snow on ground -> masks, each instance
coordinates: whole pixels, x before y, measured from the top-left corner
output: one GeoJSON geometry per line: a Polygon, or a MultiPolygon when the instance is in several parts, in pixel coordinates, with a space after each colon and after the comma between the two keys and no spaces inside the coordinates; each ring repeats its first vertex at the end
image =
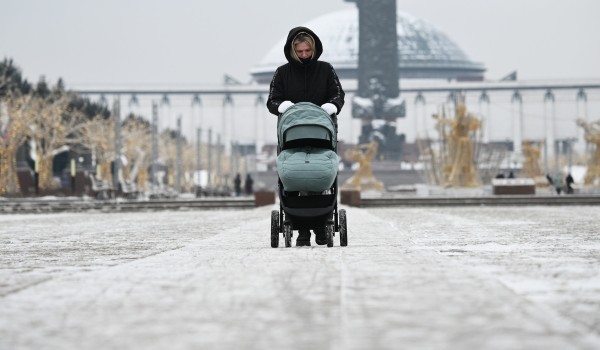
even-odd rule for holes
{"type": "Polygon", "coordinates": [[[399,349],[596,349],[600,347],[600,248],[596,207],[491,207],[348,209],[349,246],[329,248],[322,246],[271,249],[269,245],[270,206],[247,210],[123,213],[0,215],[0,349],[399,349]]]}

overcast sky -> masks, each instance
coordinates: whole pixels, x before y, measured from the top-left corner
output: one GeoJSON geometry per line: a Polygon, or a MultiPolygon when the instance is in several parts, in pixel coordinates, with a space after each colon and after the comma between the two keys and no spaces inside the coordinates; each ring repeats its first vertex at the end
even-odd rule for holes
{"type": "MultiPolygon", "coordinates": [[[[355,6],[342,0],[305,0],[299,1],[277,0],[101,0],[2,0],[0,16],[0,56],[13,59],[30,81],[37,81],[42,74],[53,83],[61,76],[69,88],[134,86],[139,87],[173,86],[188,87],[221,84],[226,73],[243,82],[250,81],[249,71],[291,27],[304,24],[321,15],[355,6]]],[[[600,78],[600,19],[600,0],[398,0],[398,9],[427,21],[448,35],[475,61],[483,63],[487,68],[486,79],[496,80],[514,70],[518,70],[519,80],[600,78]]]]}

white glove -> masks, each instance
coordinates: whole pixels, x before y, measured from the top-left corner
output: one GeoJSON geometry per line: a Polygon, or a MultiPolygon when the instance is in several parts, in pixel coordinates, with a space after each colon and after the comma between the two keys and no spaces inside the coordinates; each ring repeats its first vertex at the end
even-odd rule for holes
{"type": "Polygon", "coordinates": [[[280,104],[278,108],[278,112],[282,114],[283,113],[288,109],[294,105],[295,104],[290,101],[288,101],[286,100],[280,104]]]}
{"type": "Polygon", "coordinates": [[[330,115],[333,115],[337,113],[337,108],[334,104],[330,103],[326,103],[321,106],[321,108],[324,110],[330,115]]]}

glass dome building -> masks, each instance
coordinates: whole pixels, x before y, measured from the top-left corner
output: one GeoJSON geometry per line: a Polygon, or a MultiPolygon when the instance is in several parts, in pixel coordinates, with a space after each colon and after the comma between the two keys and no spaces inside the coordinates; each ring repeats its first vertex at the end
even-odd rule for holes
{"type": "MultiPolygon", "coordinates": [[[[397,12],[397,25],[400,79],[432,79],[481,81],[484,77],[485,68],[482,64],[471,61],[462,49],[442,32],[436,29],[430,24],[411,15],[401,12],[397,12]]],[[[358,62],[358,10],[355,8],[331,13],[317,18],[304,25],[317,33],[322,41],[324,49],[321,59],[332,64],[341,79],[356,79],[358,62]]],[[[286,36],[284,36],[250,72],[254,81],[263,84],[269,83],[276,68],[286,62],[283,51],[286,36]]]]}

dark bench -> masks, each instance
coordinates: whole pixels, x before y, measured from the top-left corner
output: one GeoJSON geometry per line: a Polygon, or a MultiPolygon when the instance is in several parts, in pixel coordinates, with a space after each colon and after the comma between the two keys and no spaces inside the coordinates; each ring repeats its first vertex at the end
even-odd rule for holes
{"type": "Polygon", "coordinates": [[[91,190],[93,194],[96,199],[108,199],[112,197],[113,191],[108,181],[104,180],[100,180],[96,178],[92,173],[89,176],[91,184],[91,190]]]}

